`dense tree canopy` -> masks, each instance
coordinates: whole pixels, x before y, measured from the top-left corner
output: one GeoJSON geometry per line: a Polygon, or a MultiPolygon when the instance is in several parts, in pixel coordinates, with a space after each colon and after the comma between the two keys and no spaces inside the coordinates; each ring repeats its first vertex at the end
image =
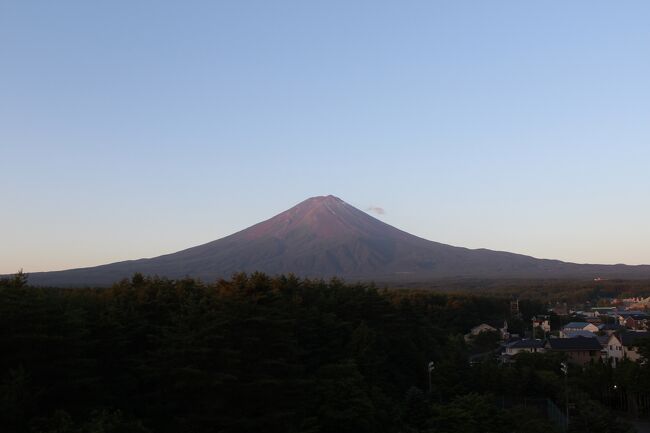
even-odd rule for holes
{"type": "MultiPolygon", "coordinates": [[[[472,367],[467,361],[469,350],[461,335],[474,325],[507,317],[509,304],[499,297],[442,294],[415,290],[380,290],[370,285],[349,285],[341,281],[303,280],[290,275],[273,278],[255,273],[207,284],[192,279],[172,280],[136,275],[107,289],[49,289],[28,287],[24,275],[0,282],[0,425],[8,432],[276,432],[477,432],[552,431],[552,425],[536,407],[523,404],[524,397],[561,400],[562,384],[555,358],[523,357],[514,367],[503,367],[490,360],[472,367]],[[429,393],[428,363],[434,362],[429,393]]],[[[525,306],[525,314],[537,314],[542,304],[532,302],[525,306]]]]}

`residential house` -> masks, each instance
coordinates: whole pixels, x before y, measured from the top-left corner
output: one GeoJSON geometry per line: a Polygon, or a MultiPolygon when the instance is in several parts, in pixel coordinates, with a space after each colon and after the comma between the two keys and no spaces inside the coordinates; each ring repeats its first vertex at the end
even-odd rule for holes
{"type": "Polygon", "coordinates": [[[622,359],[627,359],[637,362],[641,357],[636,344],[640,339],[650,338],[650,332],[646,331],[628,331],[612,334],[609,338],[605,349],[607,352],[607,358],[615,367],[622,359]]]}
{"type": "Polygon", "coordinates": [[[521,339],[523,340],[518,340],[508,343],[505,347],[505,355],[511,357],[523,352],[534,353],[540,352],[544,352],[544,342],[539,339],[521,339]]]}
{"type": "Polygon", "coordinates": [[[560,330],[560,337],[565,337],[567,332],[578,331],[589,331],[593,333],[598,332],[598,327],[592,323],[586,322],[571,322],[566,325],[560,330]]]}
{"type": "Polygon", "coordinates": [[[634,314],[629,316],[625,319],[624,326],[629,329],[634,330],[648,330],[648,317],[643,314],[634,314]]]}
{"type": "Polygon", "coordinates": [[[624,326],[629,329],[642,330],[647,330],[649,315],[643,312],[629,311],[624,311],[622,312],[618,312],[617,319],[620,325],[624,326]]]}
{"type": "Polygon", "coordinates": [[[570,338],[551,338],[546,341],[545,347],[546,351],[557,352],[566,354],[569,362],[579,365],[584,365],[600,359],[601,355],[601,345],[596,338],[579,337],[570,338]]]}
{"type": "Polygon", "coordinates": [[[596,335],[596,338],[601,346],[601,359],[606,360],[607,358],[607,349],[608,343],[610,336],[606,335],[596,335]]]}
{"type": "Polygon", "coordinates": [[[532,318],[532,324],[533,328],[540,328],[546,335],[546,333],[550,333],[551,329],[549,316],[545,315],[543,316],[536,316],[532,318]]]}

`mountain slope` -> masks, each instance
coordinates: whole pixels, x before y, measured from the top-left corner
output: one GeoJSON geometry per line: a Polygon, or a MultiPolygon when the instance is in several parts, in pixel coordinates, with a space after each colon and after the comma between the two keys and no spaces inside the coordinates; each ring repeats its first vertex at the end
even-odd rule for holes
{"type": "Polygon", "coordinates": [[[643,278],[650,277],[650,266],[600,265],[581,265],[483,249],[475,250],[451,246],[419,238],[384,223],[333,196],[311,198],[272,218],[222,239],[174,253],[153,258],[121,262],[96,267],[30,274],[30,283],[41,285],[106,285],[137,272],[174,278],[190,276],[208,280],[229,276],[238,271],[262,271],[270,274],[291,273],[307,277],[324,277],[339,276],[351,279],[393,280],[398,279],[411,281],[438,278],[461,277],[510,278],[583,278],[604,277],[643,278]]]}

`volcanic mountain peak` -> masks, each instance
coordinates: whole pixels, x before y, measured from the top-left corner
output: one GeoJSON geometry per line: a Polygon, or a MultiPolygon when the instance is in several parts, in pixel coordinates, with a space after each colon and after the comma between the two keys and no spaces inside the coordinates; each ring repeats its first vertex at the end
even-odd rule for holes
{"type": "Polygon", "coordinates": [[[343,200],[333,195],[329,195],[325,196],[317,196],[311,197],[307,199],[295,206],[296,207],[305,206],[314,207],[326,205],[335,205],[341,203],[345,203],[343,200]]]}
{"type": "Polygon", "coordinates": [[[343,235],[351,235],[354,230],[362,230],[369,220],[378,221],[348,204],[339,198],[331,195],[326,196],[319,196],[310,198],[279,214],[240,233],[248,239],[256,239],[267,237],[284,238],[297,231],[319,238],[328,238],[339,237],[343,235]]]}
{"type": "Polygon", "coordinates": [[[320,196],[312,197],[301,202],[284,213],[290,213],[306,215],[311,215],[319,213],[325,213],[336,214],[336,212],[346,208],[354,208],[339,198],[332,195],[327,196],[320,196]]]}
{"type": "Polygon", "coordinates": [[[343,209],[350,206],[342,200],[334,196],[331,195],[327,196],[319,196],[310,198],[300,203],[275,217],[285,217],[300,220],[308,220],[305,222],[313,222],[312,220],[319,217],[321,215],[326,215],[328,214],[335,215],[343,209]]]}
{"type": "Polygon", "coordinates": [[[310,198],[267,220],[224,238],[178,252],[148,259],[133,260],[89,268],[30,274],[30,282],[40,285],[107,285],[138,272],[172,278],[197,277],[207,281],[229,277],[234,273],[260,271],[270,274],[291,273],[306,277],[326,277],[336,276],[354,279],[417,281],[427,279],[465,277],[490,278],[586,278],[603,277],[650,278],[650,266],[627,266],[579,265],[484,249],[474,250],[447,245],[423,239],[400,230],[381,221],[333,196],[329,195],[310,198]]]}

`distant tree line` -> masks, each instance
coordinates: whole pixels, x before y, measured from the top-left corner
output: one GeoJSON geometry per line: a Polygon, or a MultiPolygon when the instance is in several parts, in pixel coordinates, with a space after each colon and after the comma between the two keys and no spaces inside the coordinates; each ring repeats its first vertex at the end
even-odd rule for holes
{"type": "Polygon", "coordinates": [[[457,279],[446,279],[417,283],[397,283],[391,284],[391,288],[399,288],[433,290],[437,292],[477,294],[500,297],[517,297],[523,299],[540,301],[545,303],[564,302],[574,305],[605,298],[650,297],[650,280],[629,280],[613,279],[609,280],[577,279],[481,279],[459,278],[457,279]]]}

